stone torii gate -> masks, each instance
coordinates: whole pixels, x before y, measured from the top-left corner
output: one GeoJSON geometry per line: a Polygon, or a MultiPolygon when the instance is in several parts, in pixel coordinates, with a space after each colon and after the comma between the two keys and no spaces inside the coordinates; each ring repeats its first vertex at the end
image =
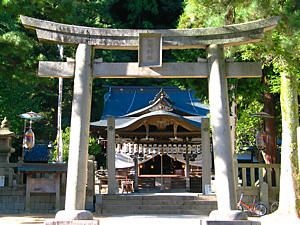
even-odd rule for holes
{"type": "Polygon", "coordinates": [[[219,215],[223,215],[235,209],[236,205],[234,175],[230,129],[227,87],[227,78],[252,78],[261,76],[261,63],[246,62],[226,62],[224,58],[224,47],[249,43],[260,41],[263,37],[265,31],[272,29],[277,25],[279,18],[277,17],[240,24],[231,25],[215,28],[183,29],[145,30],[95,28],[63,24],[21,16],[21,20],[24,26],[35,30],[39,40],[62,44],[73,44],[77,46],[75,62],[39,62],[38,75],[42,77],[53,77],[74,78],[74,90],[72,108],[71,129],[65,210],[57,213],[56,219],[83,220],[92,220],[92,214],[84,211],[85,203],[85,191],[87,167],[88,143],[93,78],[209,78],[209,99],[214,150],[215,154],[215,181],[219,215]],[[162,50],[177,49],[194,49],[197,48],[207,49],[208,59],[190,63],[162,63],[162,50]],[[121,63],[109,63],[93,60],[93,52],[96,49],[127,50],[138,50],[139,56],[139,62],[121,63]]]}

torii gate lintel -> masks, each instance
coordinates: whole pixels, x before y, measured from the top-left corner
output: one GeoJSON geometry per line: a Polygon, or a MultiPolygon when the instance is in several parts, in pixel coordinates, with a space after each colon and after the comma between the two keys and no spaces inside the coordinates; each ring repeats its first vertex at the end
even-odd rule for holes
{"type": "MultiPolygon", "coordinates": [[[[202,59],[201,62],[195,62],[163,63],[161,67],[139,67],[138,62],[120,63],[93,62],[93,78],[165,78],[209,78],[208,62],[205,58],[205,63],[202,59]]],[[[262,64],[258,62],[225,62],[225,73],[226,78],[259,78],[262,74],[262,64]]],[[[75,71],[75,61],[66,62],[39,61],[38,76],[43,77],[52,77],[73,78],[75,71]]]]}

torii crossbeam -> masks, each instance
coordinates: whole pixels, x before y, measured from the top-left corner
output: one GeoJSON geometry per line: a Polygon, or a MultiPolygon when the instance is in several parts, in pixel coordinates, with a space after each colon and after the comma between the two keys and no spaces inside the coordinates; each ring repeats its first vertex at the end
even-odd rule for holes
{"type": "Polygon", "coordinates": [[[153,33],[162,35],[162,45],[163,49],[181,49],[202,48],[206,49],[208,45],[215,44],[226,46],[238,45],[248,43],[260,41],[264,32],[273,28],[277,25],[279,17],[272,17],[268,19],[259,20],[251,22],[239,24],[229,25],[221,27],[190,29],[118,29],[96,28],[63,24],[49,21],[41,20],[25,16],[21,16],[22,23],[25,27],[36,30],[37,37],[42,41],[51,41],[56,43],[69,44],[85,44],[93,46],[94,48],[128,50],[138,50],[139,44],[139,35],[142,33],[153,33]]]}
{"type": "MultiPolygon", "coordinates": [[[[264,33],[277,25],[279,17],[275,17],[246,23],[213,28],[148,30],[114,29],[95,28],[63,24],[22,16],[20,17],[24,26],[35,30],[38,38],[42,41],[49,41],[54,43],[78,45],[75,62],[40,62],[38,73],[41,77],[49,76],[74,78],[74,90],[72,110],[70,144],[65,207],[65,211],[60,211],[56,216],[65,220],[82,219],[90,220],[93,215],[82,216],[82,210],[84,209],[89,127],[92,89],[93,78],[147,78],[151,77],[160,78],[209,78],[209,98],[211,122],[215,159],[215,180],[219,217],[225,220],[232,217],[229,212],[235,208],[236,204],[234,176],[229,118],[227,86],[227,78],[261,77],[261,65],[257,63],[225,62],[223,48],[238,45],[260,41],[263,37],[264,33]],[[196,49],[199,48],[207,49],[208,54],[208,60],[191,63],[163,63],[161,51],[169,49],[196,49]],[[109,63],[92,61],[93,49],[139,50],[139,62],[125,63],[109,63]]],[[[115,149],[108,149],[109,152],[115,149]]]]}

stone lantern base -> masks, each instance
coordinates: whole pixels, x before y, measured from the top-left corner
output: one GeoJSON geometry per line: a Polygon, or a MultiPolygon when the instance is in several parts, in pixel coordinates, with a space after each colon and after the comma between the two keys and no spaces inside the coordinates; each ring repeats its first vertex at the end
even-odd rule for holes
{"type": "Polygon", "coordinates": [[[93,215],[90,211],[84,210],[62,210],[56,213],[55,219],[51,219],[44,222],[45,225],[100,225],[99,220],[95,219],[93,219],[93,215]]]}

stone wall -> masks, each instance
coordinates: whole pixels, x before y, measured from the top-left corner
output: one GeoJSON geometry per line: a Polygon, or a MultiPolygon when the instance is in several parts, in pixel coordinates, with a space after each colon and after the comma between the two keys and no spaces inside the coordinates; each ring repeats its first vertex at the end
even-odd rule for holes
{"type": "Polygon", "coordinates": [[[2,187],[0,193],[0,213],[17,213],[24,212],[25,208],[25,196],[26,190],[25,192],[25,187],[13,188],[6,187],[2,187]]]}
{"type": "MultiPolygon", "coordinates": [[[[27,175],[25,174],[21,173],[16,175],[18,182],[11,187],[6,186],[4,187],[0,187],[0,214],[5,213],[24,213],[26,210],[26,184],[23,183],[23,179],[20,178],[27,175]]],[[[54,213],[57,211],[56,206],[56,193],[47,193],[31,192],[30,194],[29,213],[54,213]]],[[[94,212],[94,162],[91,160],[89,160],[88,167],[88,181],[86,195],[86,209],[94,212]]],[[[60,176],[60,209],[63,210],[65,205],[66,181],[66,175],[65,173],[60,176]]]]}
{"type": "MultiPolygon", "coordinates": [[[[5,213],[24,213],[25,211],[25,207],[26,203],[25,202],[26,188],[27,187],[24,186],[20,187],[16,187],[12,188],[6,187],[1,188],[0,195],[0,214],[5,213]]],[[[35,213],[47,213],[52,212],[53,214],[56,210],[55,209],[55,194],[46,194],[41,193],[37,194],[32,194],[30,198],[30,212],[35,213]]],[[[64,201],[65,197],[63,194],[61,197],[61,206],[64,206],[64,201]]]]}

